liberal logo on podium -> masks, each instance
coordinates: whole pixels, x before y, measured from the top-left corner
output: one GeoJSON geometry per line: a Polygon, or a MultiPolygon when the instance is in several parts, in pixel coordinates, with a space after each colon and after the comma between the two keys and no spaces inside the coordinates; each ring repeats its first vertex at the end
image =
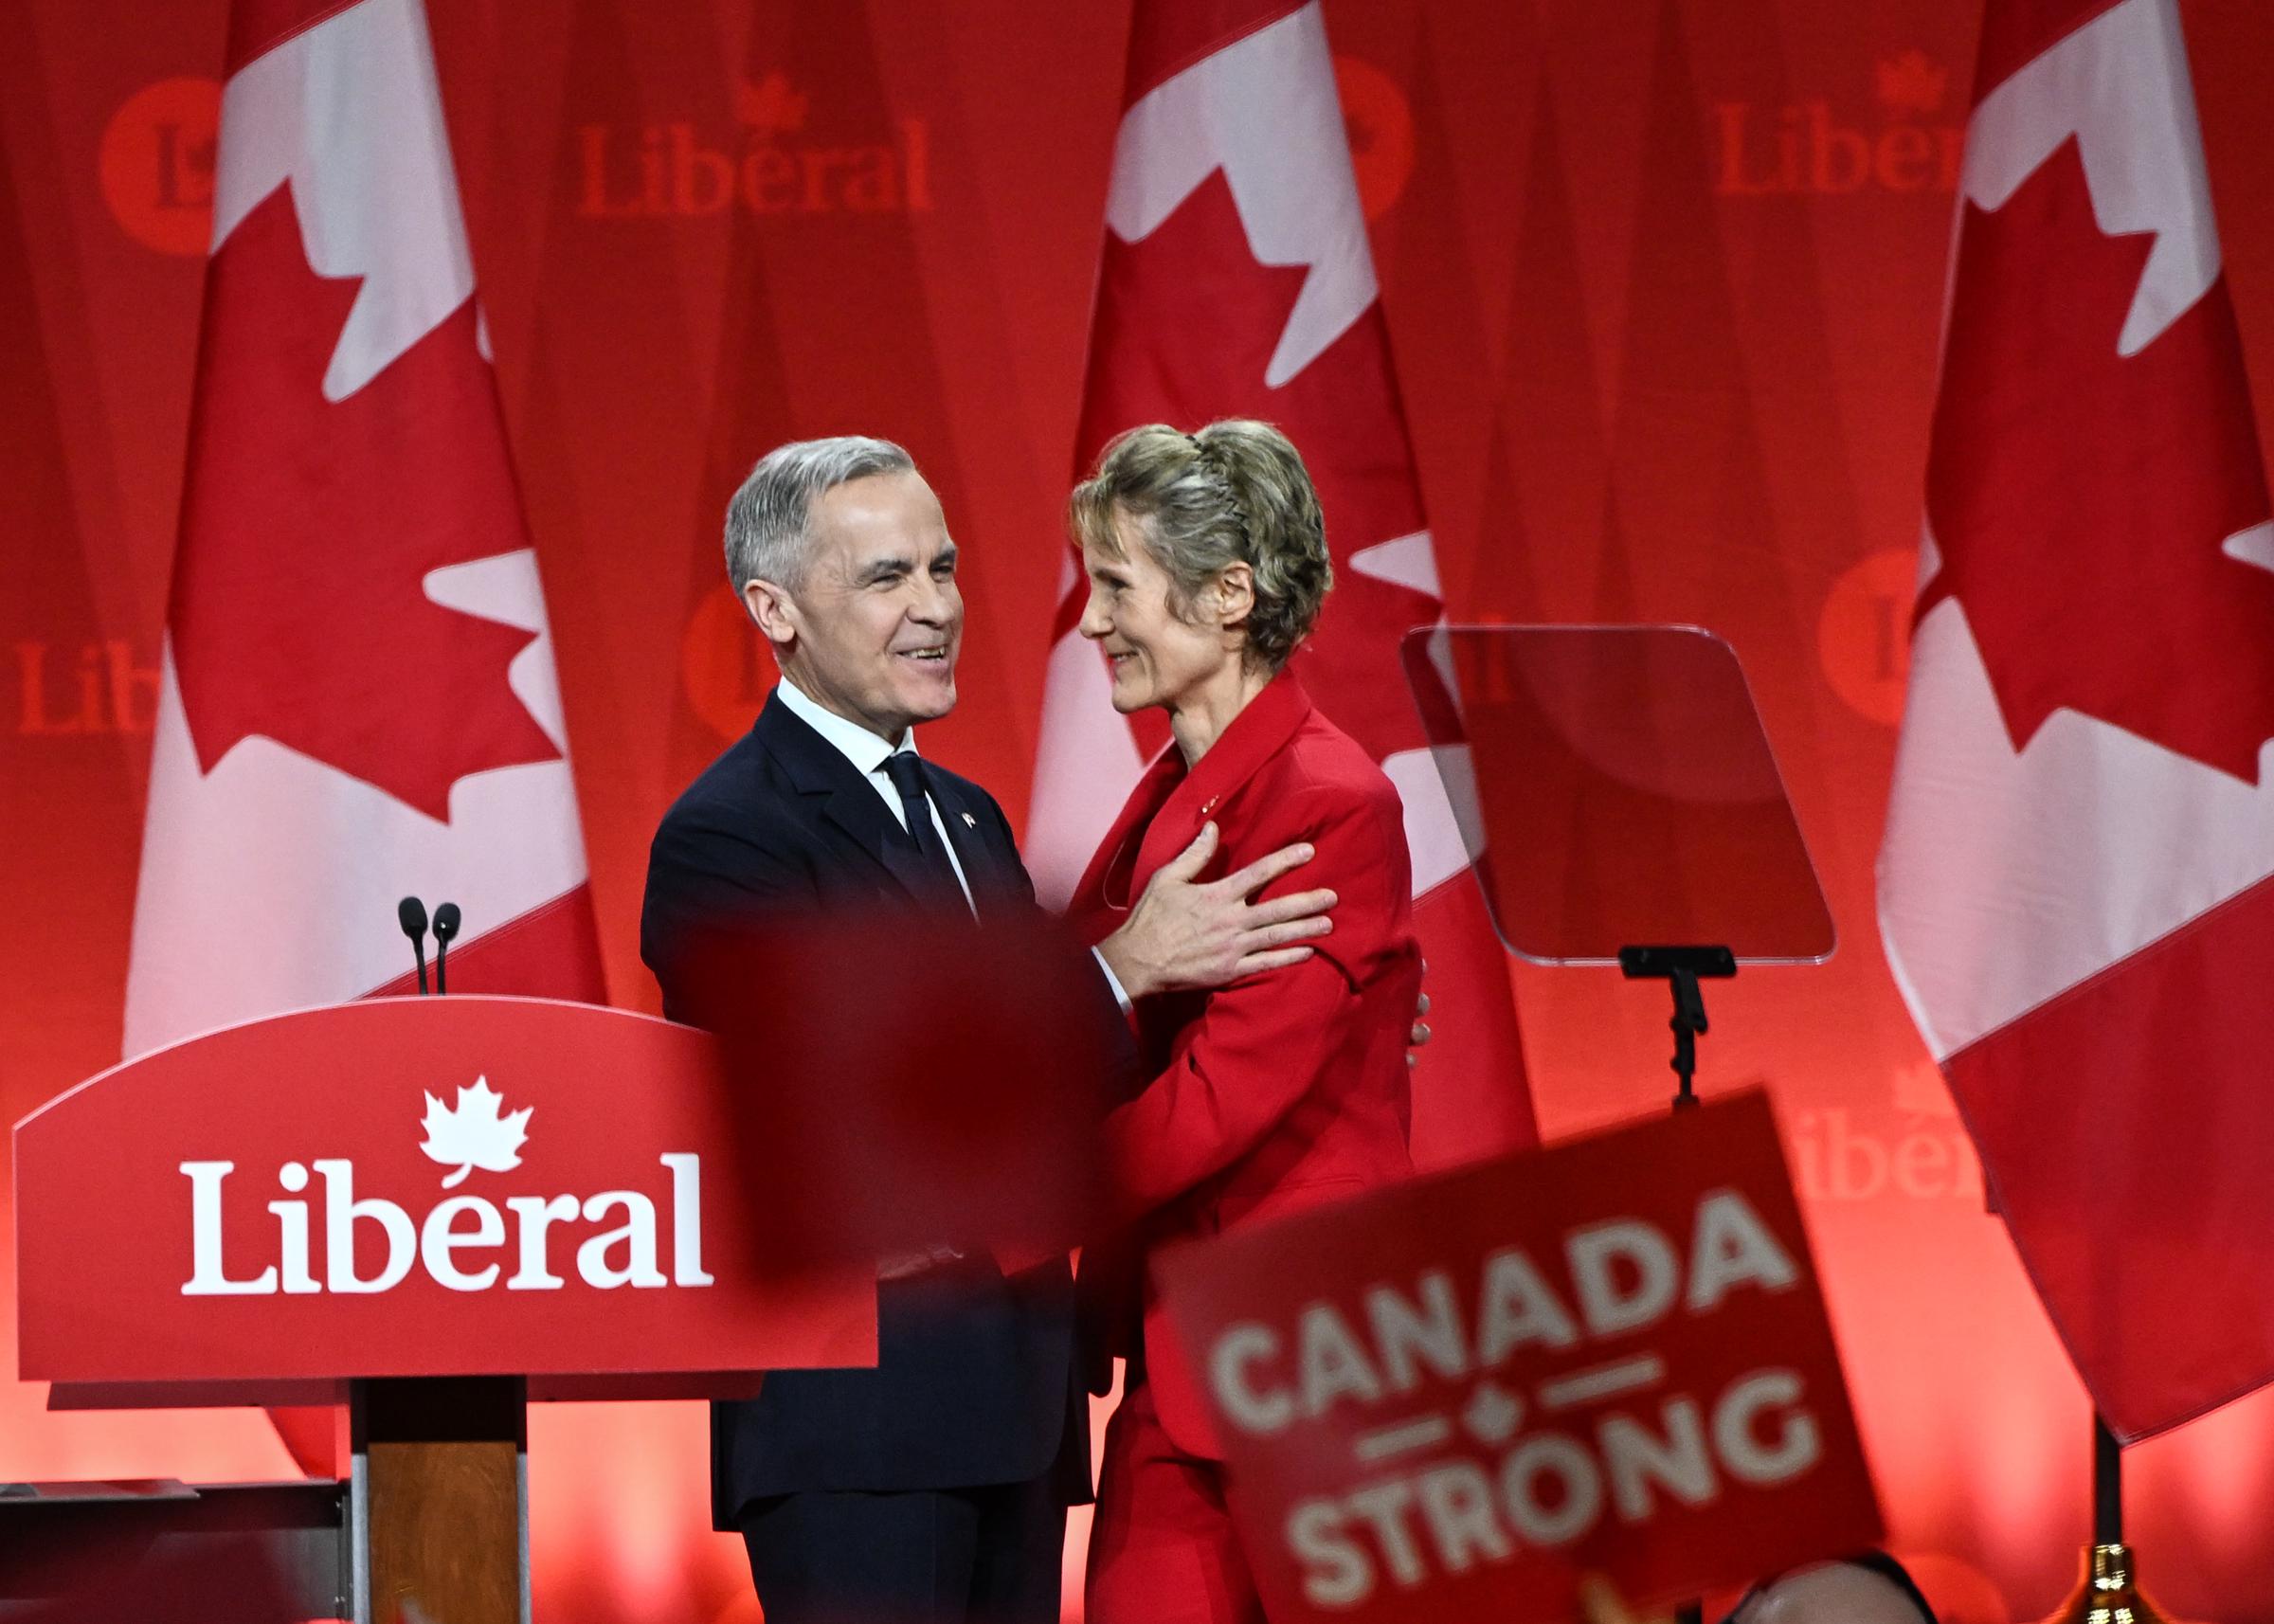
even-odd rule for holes
{"type": "MultiPolygon", "coordinates": [[[[661,1203],[672,1237],[672,1271],[668,1277],[658,1268],[659,1201],[643,1191],[619,1188],[589,1196],[516,1194],[497,1203],[472,1194],[440,1201],[414,1223],[406,1207],[381,1197],[356,1197],[354,1163],[347,1158],[286,1161],[275,1175],[279,1188],[295,1197],[310,1189],[310,1165],[324,1180],[320,1246],[312,1249],[309,1200],[270,1200],[266,1210],[277,1218],[278,1260],[246,1278],[230,1278],[226,1268],[223,1186],[236,1165],[227,1160],[182,1161],[177,1168],[190,1185],[192,1269],[180,1290],[186,1296],[388,1291],[402,1283],[415,1264],[451,1291],[481,1291],[499,1284],[503,1262],[468,1263],[505,1247],[510,1217],[516,1268],[503,1282],[507,1290],[560,1290],[568,1281],[550,1268],[553,1231],[615,1217],[616,1224],[588,1232],[575,1244],[574,1272],[593,1289],[713,1286],[714,1280],[701,1263],[701,1159],[694,1152],[665,1152],[657,1158],[670,1177],[661,1203]],[[369,1278],[357,1273],[357,1225],[369,1223],[383,1236],[385,1263],[369,1278]]],[[[470,1089],[460,1087],[455,1110],[427,1092],[423,1154],[455,1169],[440,1181],[445,1190],[460,1183],[477,1168],[500,1173],[517,1169],[533,1106],[501,1116],[502,1098],[482,1077],[470,1089]]]]}

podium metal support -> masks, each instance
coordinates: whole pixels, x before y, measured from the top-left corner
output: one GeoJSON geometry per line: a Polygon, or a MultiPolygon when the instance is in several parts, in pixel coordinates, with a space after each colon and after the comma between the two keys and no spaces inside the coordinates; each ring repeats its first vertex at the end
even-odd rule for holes
{"type": "Polygon", "coordinates": [[[526,1381],[515,1378],[406,1378],[356,1381],[350,1402],[352,1524],[357,1533],[352,1578],[355,1624],[529,1624],[526,1381]]]}

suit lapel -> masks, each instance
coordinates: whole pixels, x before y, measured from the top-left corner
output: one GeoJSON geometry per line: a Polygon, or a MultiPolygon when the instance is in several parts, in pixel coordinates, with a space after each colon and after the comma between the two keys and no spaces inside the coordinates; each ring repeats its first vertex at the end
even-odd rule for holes
{"type": "Polygon", "coordinates": [[[989,837],[991,821],[984,821],[966,803],[962,792],[935,779],[933,783],[934,797],[940,803],[941,815],[949,841],[975,893],[984,884],[991,888],[1000,877],[1001,864],[993,840],[989,837]]]}
{"type": "Polygon", "coordinates": [[[941,821],[971,893],[974,909],[984,918],[1002,899],[1020,889],[1007,871],[1008,864],[1017,862],[1016,852],[999,852],[993,820],[984,806],[975,804],[962,784],[951,782],[945,773],[933,771],[929,778],[933,799],[939,806],[941,821]]]}
{"type": "Polygon", "coordinates": [[[825,818],[875,859],[913,899],[922,900],[932,894],[921,853],[877,794],[856,775],[856,785],[831,792],[824,805],[825,818]]]}
{"type": "Polygon", "coordinates": [[[782,767],[801,795],[818,803],[821,816],[914,900],[928,894],[921,855],[879,796],[843,755],[773,695],[769,697],[752,731],[782,767]]]}

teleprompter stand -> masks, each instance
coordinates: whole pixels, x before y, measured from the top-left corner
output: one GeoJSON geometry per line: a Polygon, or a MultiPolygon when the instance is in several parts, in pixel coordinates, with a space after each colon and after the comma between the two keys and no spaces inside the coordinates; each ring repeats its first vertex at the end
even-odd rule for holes
{"type": "MultiPolygon", "coordinates": [[[[1620,947],[1617,959],[1622,972],[1629,980],[1663,978],[1669,983],[1674,1009],[1669,1023],[1675,1041],[1670,1064],[1679,1084],[1671,1104],[1677,1113],[1699,1104],[1694,1089],[1697,1040],[1708,1028],[1700,980],[1735,977],[1736,958],[1726,947],[1620,947]]],[[[1676,1624],[1703,1624],[1703,1604],[1695,1599],[1680,1603],[1675,1614],[1676,1624]]]]}
{"type": "MultiPolygon", "coordinates": [[[[1694,1106],[1697,1040],[1709,1030],[1701,983],[1733,977],[1740,964],[1816,964],[1834,950],[1833,924],[1742,669],[1731,647],[1707,632],[1686,626],[1439,626],[1408,633],[1400,653],[1446,792],[1498,933],[1517,956],[1541,965],[1617,965],[1628,980],[1664,979],[1671,991],[1675,1110],[1694,1106]]],[[[1700,1616],[1695,1601],[1679,1610],[1685,1624],[1700,1616]]]]}
{"type": "Polygon", "coordinates": [[[1669,1023],[1675,1041],[1670,1066],[1679,1082],[1672,1105],[1677,1111],[1698,1103],[1694,1089],[1697,1038],[1707,1032],[1708,1024],[1700,980],[1734,978],[1737,969],[1734,954],[1724,946],[1696,947],[1630,946],[1619,948],[1616,962],[1628,980],[1663,979],[1669,983],[1674,1011],[1669,1023]]]}

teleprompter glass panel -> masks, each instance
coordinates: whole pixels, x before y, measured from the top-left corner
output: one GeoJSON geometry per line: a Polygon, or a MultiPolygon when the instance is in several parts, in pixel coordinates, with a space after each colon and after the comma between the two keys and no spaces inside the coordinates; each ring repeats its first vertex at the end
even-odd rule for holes
{"type": "Polygon", "coordinates": [[[1818,963],[1834,949],[1834,927],[1735,651],[1712,633],[1686,626],[1440,626],[1409,632],[1400,650],[1439,771],[1501,939],[1522,958],[1546,964],[1612,964],[1626,946],[1727,946],[1742,963],[1818,963]]]}

